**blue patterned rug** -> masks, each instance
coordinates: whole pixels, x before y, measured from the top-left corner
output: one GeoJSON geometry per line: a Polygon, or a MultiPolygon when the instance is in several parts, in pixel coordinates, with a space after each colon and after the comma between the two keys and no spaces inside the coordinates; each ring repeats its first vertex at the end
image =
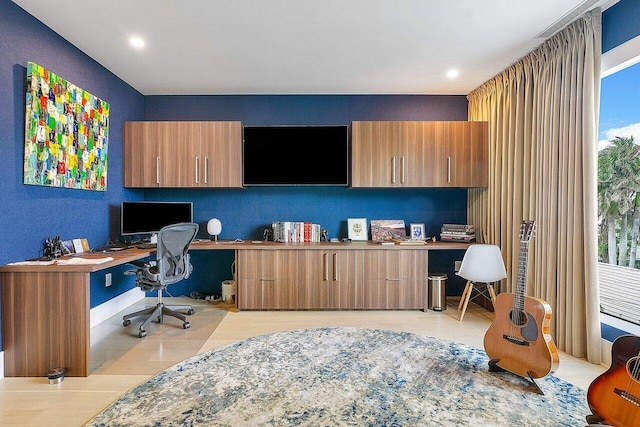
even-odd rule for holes
{"type": "Polygon", "coordinates": [[[408,333],[362,328],[320,328],[273,333],[252,338],[193,357],[166,370],[127,393],[87,424],[91,426],[439,426],[463,425],[484,426],[584,426],[588,409],[585,391],[551,375],[536,381],[546,395],[536,394],[527,380],[508,373],[489,373],[487,363],[488,359],[484,351],[456,343],[408,333]]]}

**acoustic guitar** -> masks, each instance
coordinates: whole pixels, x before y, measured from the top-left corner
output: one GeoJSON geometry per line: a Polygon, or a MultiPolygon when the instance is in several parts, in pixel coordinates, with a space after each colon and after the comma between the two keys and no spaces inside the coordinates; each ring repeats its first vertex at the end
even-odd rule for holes
{"type": "Polygon", "coordinates": [[[484,338],[484,344],[485,350],[490,359],[489,366],[491,371],[505,370],[520,376],[529,378],[541,394],[542,392],[533,379],[543,377],[556,370],[559,364],[559,357],[557,349],[550,333],[550,323],[552,311],[549,305],[541,299],[525,296],[526,275],[529,243],[535,231],[535,220],[524,220],[520,228],[520,249],[515,293],[500,293],[496,298],[494,306],[495,312],[495,317],[484,338]]]}
{"type": "Polygon", "coordinates": [[[588,422],[602,422],[620,427],[640,426],[640,338],[632,335],[624,335],[615,340],[612,347],[612,363],[608,370],[593,380],[588,389],[587,396],[588,404],[594,415],[587,417],[588,422]]]}

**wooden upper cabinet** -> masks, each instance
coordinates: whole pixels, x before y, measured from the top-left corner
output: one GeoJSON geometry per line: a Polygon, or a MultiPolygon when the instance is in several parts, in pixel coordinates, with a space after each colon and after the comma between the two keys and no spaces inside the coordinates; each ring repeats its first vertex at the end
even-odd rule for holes
{"type": "Polygon", "coordinates": [[[241,187],[241,122],[208,122],[161,121],[157,122],[125,122],[123,143],[124,187],[159,187],[163,188],[216,187],[241,187]]]}
{"type": "Polygon", "coordinates": [[[440,176],[443,187],[488,187],[488,122],[453,122],[444,122],[443,139],[444,146],[442,150],[443,154],[442,160],[447,163],[447,173],[440,176]]]}
{"type": "Polygon", "coordinates": [[[241,144],[242,134],[241,122],[201,122],[201,156],[200,165],[202,172],[200,186],[211,187],[221,187],[238,188],[242,187],[242,149],[241,144]]]}
{"type": "Polygon", "coordinates": [[[400,136],[399,122],[352,122],[352,187],[391,187],[396,186],[398,179],[398,159],[396,146],[400,136]]]}
{"type": "Polygon", "coordinates": [[[380,121],[376,122],[352,122],[352,187],[481,187],[487,185],[488,163],[487,141],[488,135],[486,122],[397,121],[380,121]]]}

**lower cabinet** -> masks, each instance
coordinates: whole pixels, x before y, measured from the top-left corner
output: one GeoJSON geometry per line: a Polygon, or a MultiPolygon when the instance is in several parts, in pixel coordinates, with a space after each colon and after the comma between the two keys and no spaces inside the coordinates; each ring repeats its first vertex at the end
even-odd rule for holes
{"type": "Polygon", "coordinates": [[[428,275],[428,265],[426,252],[418,250],[393,250],[391,251],[367,251],[364,256],[364,281],[365,309],[425,309],[424,298],[428,275]]]}
{"type": "Polygon", "coordinates": [[[239,250],[237,261],[238,266],[237,279],[238,309],[247,309],[266,310],[273,309],[298,309],[298,282],[297,278],[299,267],[297,251],[283,250],[239,250]]]}
{"type": "Polygon", "coordinates": [[[330,250],[324,249],[258,249],[237,251],[237,305],[239,310],[267,310],[362,309],[424,309],[424,298],[427,279],[427,250],[399,249],[386,250],[346,249],[330,250]]]}
{"type": "Polygon", "coordinates": [[[357,250],[300,250],[300,255],[303,268],[298,291],[298,309],[364,309],[362,270],[363,251],[357,250]]]}

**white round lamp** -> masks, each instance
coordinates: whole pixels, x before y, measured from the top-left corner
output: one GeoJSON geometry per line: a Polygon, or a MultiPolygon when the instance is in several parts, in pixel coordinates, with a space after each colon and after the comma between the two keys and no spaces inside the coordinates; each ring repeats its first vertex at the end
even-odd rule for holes
{"type": "Polygon", "coordinates": [[[210,236],[211,241],[216,241],[218,240],[218,236],[221,232],[222,228],[222,225],[219,219],[215,218],[213,218],[208,221],[207,226],[207,231],[210,236]]]}

